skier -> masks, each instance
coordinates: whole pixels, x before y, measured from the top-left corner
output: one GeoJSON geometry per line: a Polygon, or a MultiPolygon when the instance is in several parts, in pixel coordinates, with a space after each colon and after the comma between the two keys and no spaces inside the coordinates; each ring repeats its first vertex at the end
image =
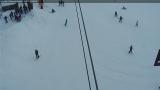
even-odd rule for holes
{"type": "Polygon", "coordinates": [[[37,59],[39,59],[40,55],[39,57],[39,53],[37,49],[35,49],[36,60],[37,59]]]}
{"type": "Polygon", "coordinates": [[[136,27],[138,27],[139,23],[138,19],[136,22],[136,27]]]}
{"type": "Polygon", "coordinates": [[[11,11],[9,15],[11,20],[13,19],[13,12],[11,11]]]}
{"type": "Polygon", "coordinates": [[[160,86],[157,88],[160,90],[160,86]]]}
{"type": "Polygon", "coordinates": [[[64,8],[64,1],[63,0],[59,0],[59,6],[61,6],[61,4],[64,8]]]}
{"type": "Polygon", "coordinates": [[[61,0],[62,5],[64,8],[64,1],[61,0]]]}
{"type": "Polygon", "coordinates": [[[27,2],[29,13],[33,8],[33,3],[28,1],[27,2]]]}
{"type": "Polygon", "coordinates": [[[31,2],[27,1],[27,4],[29,12],[31,11],[30,3],[31,2]]]}
{"type": "Polygon", "coordinates": [[[123,17],[121,16],[120,15],[119,22],[122,23],[122,21],[123,17]]]}
{"type": "Polygon", "coordinates": [[[9,17],[5,16],[4,19],[7,24],[8,22],[7,18],[9,17]]]}
{"type": "Polygon", "coordinates": [[[20,15],[19,13],[15,15],[15,19],[17,22],[21,21],[21,13],[20,15]]]}
{"type": "Polygon", "coordinates": [[[130,54],[133,53],[133,48],[131,44],[130,49],[128,53],[130,54]]]}
{"type": "Polygon", "coordinates": [[[52,13],[55,13],[55,11],[56,10],[52,9],[52,13]]]}
{"type": "Polygon", "coordinates": [[[118,15],[117,11],[116,10],[114,16],[117,17],[118,15]]]}
{"type": "Polygon", "coordinates": [[[25,14],[27,14],[28,10],[26,5],[24,3],[23,5],[23,9],[25,14]]]}
{"type": "Polygon", "coordinates": [[[15,20],[17,20],[17,16],[16,12],[14,12],[14,16],[15,20]]]}
{"type": "Polygon", "coordinates": [[[23,14],[22,6],[21,5],[19,9],[21,14],[23,14]]]}
{"type": "Polygon", "coordinates": [[[61,1],[60,0],[58,2],[60,7],[61,4],[61,1]]]}
{"type": "Polygon", "coordinates": [[[66,28],[68,21],[66,18],[65,22],[64,26],[65,25],[66,28]]]}
{"type": "Polygon", "coordinates": [[[17,7],[15,10],[16,15],[17,14],[19,13],[19,9],[17,7]]]}
{"type": "Polygon", "coordinates": [[[121,8],[124,10],[128,9],[124,6],[121,8]]]}
{"type": "Polygon", "coordinates": [[[17,22],[18,20],[18,22],[21,21],[21,14],[19,14],[21,13],[17,14],[18,18],[17,22]]]}
{"type": "Polygon", "coordinates": [[[63,5],[62,4],[62,0],[59,0],[59,6],[63,5]]]}

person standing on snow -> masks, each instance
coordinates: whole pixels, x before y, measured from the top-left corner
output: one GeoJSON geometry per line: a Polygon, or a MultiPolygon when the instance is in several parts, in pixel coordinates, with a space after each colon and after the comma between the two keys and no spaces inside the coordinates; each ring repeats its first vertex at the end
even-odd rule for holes
{"type": "Polygon", "coordinates": [[[23,10],[21,5],[19,9],[22,16],[23,13],[23,10]]]}
{"type": "Polygon", "coordinates": [[[26,15],[28,12],[27,6],[24,4],[23,5],[23,10],[26,15]]]}
{"type": "Polygon", "coordinates": [[[66,18],[65,22],[64,26],[65,25],[66,28],[68,21],[66,18]]]}
{"type": "Polygon", "coordinates": [[[119,22],[122,23],[122,21],[123,17],[121,16],[120,15],[119,22]]]}
{"type": "Polygon", "coordinates": [[[139,23],[138,19],[136,22],[136,27],[138,27],[139,23]]]}
{"type": "Polygon", "coordinates": [[[36,59],[39,59],[40,55],[39,57],[39,52],[36,48],[35,51],[36,59]]]}
{"type": "Polygon", "coordinates": [[[64,6],[64,1],[63,0],[61,1],[63,8],[64,6]]]}
{"type": "Polygon", "coordinates": [[[11,20],[12,20],[14,16],[12,10],[9,15],[11,20]]]}
{"type": "Polygon", "coordinates": [[[29,12],[33,9],[33,3],[29,1],[27,1],[27,4],[29,12]]]}
{"type": "Polygon", "coordinates": [[[51,12],[54,13],[55,13],[55,10],[53,8],[51,12]]]}
{"type": "Polygon", "coordinates": [[[133,46],[131,44],[130,49],[128,53],[130,54],[133,53],[133,46]]]}
{"type": "Polygon", "coordinates": [[[7,16],[4,17],[5,23],[8,23],[7,17],[8,18],[7,16]]]}
{"type": "Polygon", "coordinates": [[[64,8],[64,1],[63,0],[59,0],[59,6],[63,6],[64,8]]]}
{"type": "Polygon", "coordinates": [[[117,17],[118,17],[118,14],[116,10],[114,16],[117,17]]]}

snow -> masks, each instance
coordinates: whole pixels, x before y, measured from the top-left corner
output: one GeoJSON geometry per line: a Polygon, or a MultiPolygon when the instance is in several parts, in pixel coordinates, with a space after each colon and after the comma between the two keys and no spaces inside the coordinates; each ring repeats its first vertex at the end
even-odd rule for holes
{"type": "MultiPolygon", "coordinates": [[[[23,16],[22,21],[17,23],[9,20],[9,23],[5,24],[4,20],[0,18],[0,86],[0,90],[89,90],[86,71],[78,24],[77,20],[75,4],[73,3],[69,3],[65,4],[65,7],[59,7],[57,3],[46,3],[42,11],[35,2],[33,11],[23,16]],[[40,54],[40,60],[35,61],[34,49],[38,49],[40,54]],[[67,17],[68,23],[65,28],[64,24],[67,17]],[[51,13],[52,7],[57,12],[51,13]]],[[[144,4],[116,3],[118,4],[108,3],[103,4],[101,3],[81,3],[88,37],[90,45],[96,75],[99,87],[99,90],[157,90],[160,83],[159,75],[160,77],[159,67],[154,67],[153,65],[159,49],[160,43],[159,41],[160,37],[159,32],[160,34],[160,11],[159,13],[160,5],[158,4],[148,3],[144,4]],[[124,19],[123,23],[119,23],[117,18],[114,17],[114,12],[117,11],[118,15],[122,15],[124,19]],[[128,55],[129,45],[133,45],[133,54],[128,55]],[[139,26],[135,28],[136,21],[139,20],[139,26]],[[121,9],[123,5],[127,7],[126,11],[121,9]]],[[[92,89],[96,90],[87,47],[85,36],[81,19],[80,22],[83,33],[82,33],[85,49],[91,82],[92,89]]],[[[78,7],[79,17],[81,16],[78,7]]],[[[6,15],[10,12],[7,12],[2,15],[6,15]]]]}

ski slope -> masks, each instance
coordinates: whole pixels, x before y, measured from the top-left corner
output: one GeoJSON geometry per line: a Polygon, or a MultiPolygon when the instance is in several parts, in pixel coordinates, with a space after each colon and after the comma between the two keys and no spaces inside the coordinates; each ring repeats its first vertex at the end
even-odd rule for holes
{"type": "MultiPolygon", "coordinates": [[[[69,3],[65,4],[65,7],[60,7],[55,3],[46,3],[43,10],[39,9],[38,5],[34,3],[34,7],[33,11],[23,16],[22,22],[14,22],[10,21],[6,25],[3,19],[0,19],[0,86],[0,90],[89,90],[87,78],[87,74],[85,64],[80,33],[75,4],[73,3],[69,3]],[[34,49],[38,49],[40,54],[40,60],[35,61],[34,49]],[[64,25],[66,17],[68,19],[68,23],[66,27],[64,25]],[[51,14],[51,8],[54,8],[56,12],[51,14]]],[[[159,67],[155,67],[153,66],[160,44],[159,40],[160,38],[160,17],[159,19],[160,14],[159,10],[160,8],[160,4],[119,4],[105,3],[107,4],[97,3],[91,4],[82,3],[81,5],[86,29],[90,46],[96,76],[99,88],[99,90],[157,90],[160,83],[160,77],[159,67]],[[116,11],[125,18],[122,24],[119,23],[117,18],[114,17],[114,12],[116,11]],[[133,45],[133,54],[128,55],[129,45],[133,45]],[[139,20],[139,27],[135,27],[136,20],[139,20]],[[127,6],[127,10],[123,10],[121,9],[123,5],[127,6]]],[[[87,61],[92,90],[96,90],[89,56],[83,25],[83,24],[78,6],[78,14],[80,21],[80,27],[82,30],[82,35],[87,61]]],[[[7,12],[2,15],[6,15],[9,13],[7,12]]]]}
{"type": "Polygon", "coordinates": [[[158,17],[160,14],[158,11],[160,7],[159,4],[82,4],[82,8],[84,13],[84,18],[86,22],[86,27],[88,32],[88,36],[90,41],[91,50],[93,55],[97,77],[98,79],[100,90],[118,90],[116,89],[123,90],[157,90],[160,82],[159,74],[159,68],[153,67],[154,61],[158,52],[160,44],[158,40],[160,37],[159,33],[160,28],[159,24],[160,20],[158,17]],[[114,11],[117,11],[119,15],[121,15],[125,18],[122,24],[119,23],[117,18],[113,17],[114,15],[114,11]],[[133,55],[128,55],[129,47],[131,45],[133,45],[133,55]],[[134,27],[137,19],[139,20],[139,27],[134,27]],[[127,10],[123,10],[121,9],[123,5],[127,6],[127,10]]]}

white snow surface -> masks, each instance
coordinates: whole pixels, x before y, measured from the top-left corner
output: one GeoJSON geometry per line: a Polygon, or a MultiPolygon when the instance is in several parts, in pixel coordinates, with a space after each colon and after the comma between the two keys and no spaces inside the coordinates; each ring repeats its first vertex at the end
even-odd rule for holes
{"type": "MultiPolygon", "coordinates": [[[[34,3],[34,8],[32,12],[22,16],[22,21],[18,23],[10,20],[6,25],[2,17],[0,20],[0,90],[89,90],[86,71],[82,48],[76,13],[75,3],[69,3],[65,4],[65,7],[60,7],[55,3],[45,3],[44,9],[39,9],[38,5],[34,3]],[[35,60],[34,49],[39,49],[40,57],[36,62],[35,60]],[[67,27],[64,27],[65,19],[68,18],[68,23],[67,27]],[[54,8],[56,12],[51,14],[51,8],[54,8]]],[[[136,3],[132,4],[130,3],[119,3],[115,4],[111,3],[82,3],[82,10],[86,27],[88,37],[94,64],[99,90],[158,90],[158,86],[160,86],[160,68],[153,66],[157,53],[160,48],[160,11],[160,4],[150,3],[142,3],[140,4],[136,3]],[[117,18],[114,17],[114,12],[116,11],[124,17],[123,23],[119,23],[117,18]],[[128,54],[129,46],[133,44],[133,54],[128,54]],[[135,27],[136,20],[139,20],[139,26],[135,27]],[[127,7],[126,11],[121,9],[123,5],[127,7]]],[[[88,63],[92,89],[95,90],[95,85],[86,43],[85,41],[85,50],[87,54],[87,63],[88,63]]],[[[81,21],[81,26],[83,33],[83,39],[85,40],[84,32],[81,21]]],[[[6,15],[9,13],[7,12],[2,15],[6,15]]]]}

